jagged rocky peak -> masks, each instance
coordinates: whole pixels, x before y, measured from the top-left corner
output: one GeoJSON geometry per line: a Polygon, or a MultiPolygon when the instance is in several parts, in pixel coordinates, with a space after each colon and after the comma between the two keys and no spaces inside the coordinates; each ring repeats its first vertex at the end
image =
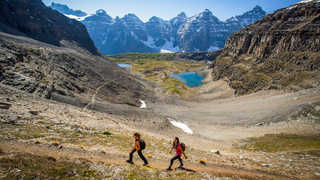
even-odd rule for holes
{"type": "Polygon", "coordinates": [[[51,8],[58,11],[63,14],[69,15],[73,15],[78,17],[82,17],[87,16],[87,13],[84,12],[80,10],[75,10],[71,9],[66,5],[52,2],[51,6],[49,7],[51,8]]]}
{"type": "Polygon", "coordinates": [[[116,16],[115,21],[116,22],[120,22],[121,20],[122,19],[118,16],[116,16]]]}
{"type": "Polygon", "coordinates": [[[184,12],[182,12],[178,14],[177,17],[184,19],[188,18],[187,17],[186,13],[184,12]]]}
{"type": "Polygon", "coordinates": [[[258,12],[264,11],[262,7],[258,5],[256,5],[253,9],[253,11],[258,12]]]}
{"type": "MultiPolygon", "coordinates": [[[[88,16],[85,20],[81,21],[86,25],[87,29],[89,29],[94,28],[90,26],[95,26],[100,23],[104,24],[106,23],[110,24],[114,22],[113,18],[112,17],[108,15],[106,11],[102,9],[100,9],[96,11],[96,13],[90,16],[88,16]],[[89,23],[90,22],[92,23],[89,23]]],[[[89,32],[90,34],[90,31],[89,32]]]]}
{"type": "Polygon", "coordinates": [[[105,10],[101,9],[100,9],[96,11],[96,15],[101,16],[108,16],[108,15],[105,10]]]}
{"type": "Polygon", "coordinates": [[[234,25],[238,25],[242,27],[241,28],[246,26],[252,24],[258,20],[262,18],[267,14],[263,9],[262,7],[257,5],[251,10],[241,15],[240,15],[233,17],[229,18],[231,19],[226,20],[226,22],[234,25]]]}
{"type": "Polygon", "coordinates": [[[209,9],[205,9],[204,11],[197,15],[192,18],[191,19],[191,20],[196,21],[204,22],[213,23],[220,23],[221,21],[215,16],[214,15],[209,9]]]}
{"type": "Polygon", "coordinates": [[[149,22],[158,23],[164,22],[166,21],[161,18],[156,16],[152,16],[149,20],[149,22]]]}
{"type": "Polygon", "coordinates": [[[170,20],[170,22],[174,25],[180,25],[184,22],[185,22],[188,17],[187,16],[185,12],[182,12],[180,13],[175,17],[170,20]]]}
{"type": "Polygon", "coordinates": [[[134,14],[132,13],[128,13],[130,14],[126,14],[122,19],[124,22],[133,24],[137,24],[142,25],[144,24],[142,20],[134,14]]]}

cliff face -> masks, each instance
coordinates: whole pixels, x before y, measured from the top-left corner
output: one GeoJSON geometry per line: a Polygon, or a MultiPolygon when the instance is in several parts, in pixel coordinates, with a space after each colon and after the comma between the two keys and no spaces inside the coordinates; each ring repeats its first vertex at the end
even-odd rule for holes
{"type": "Polygon", "coordinates": [[[85,26],[81,23],[75,20],[70,19],[66,17],[58,12],[47,7],[43,4],[41,0],[12,0],[8,1],[2,0],[4,1],[0,1],[0,31],[7,32],[5,33],[24,35],[43,42],[59,46],[63,45],[68,46],[75,43],[77,47],[78,46],[89,51],[94,54],[99,54],[93,43],[87,31],[85,26]],[[63,44],[64,40],[68,42],[67,44],[63,44]]]}
{"type": "Polygon", "coordinates": [[[227,41],[221,56],[218,57],[212,64],[214,80],[224,79],[228,81],[230,86],[236,90],[236,94],[241,95],[269,89],[298,90],[309,88],[319,87],[320,83],[320,0],[307,2],[301,2],[284,9],[279,10],[272,14],[268,15],[261,20],[241,30],[230,37],[227,41]]]}
{"type": "Polygon", "coordinates": [[[282,52],[293,51],[308,51],[319,52],[320,48],[320,7],[319,2],[313,1],[315,2],[304,3],[300,3],[278,11],[265,17],[261,20],[241,30],[230,37],[226,42],[224,54],[235,57],[244,54],[249,54],[257,57],[264,58],[281,54],[282,52]]]}

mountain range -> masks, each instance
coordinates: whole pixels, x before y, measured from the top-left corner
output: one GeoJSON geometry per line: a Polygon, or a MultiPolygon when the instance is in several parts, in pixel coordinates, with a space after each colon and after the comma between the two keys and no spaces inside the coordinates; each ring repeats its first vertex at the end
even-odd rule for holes
{"type": "Polygon", "coordinates": [[[217,50],[223,48],[228,37],[242,28],[259,20],[265,16],[266,12],[259,6],[254,7],[253,9],[241,15],[233,17],[224,21],[219,20],[211,11],[207,9],[196,15],[189,17],[183,12],[179,14],[175,17],[169,20],[164,20],[155,16],[151,17],[147,22],[143,22],[134,14],[128,14],[121,18],[119,17],[113,18],[106,13],[103,9],[97,10],[95,14],[89,15],[87,13],[77,10],[71,10],[68,6],[55,3],[51,3],[51,8],[58,11],[68,17],[80,21],[86,26],[89,33],[97,48],[104,54],[114,54],[134,52],[188,52],[211,51],[217,50]]]}

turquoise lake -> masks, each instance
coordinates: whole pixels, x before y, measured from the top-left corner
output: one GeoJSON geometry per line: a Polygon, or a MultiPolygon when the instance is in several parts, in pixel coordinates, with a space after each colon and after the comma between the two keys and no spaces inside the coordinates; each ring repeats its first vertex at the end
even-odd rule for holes
{"type": "Polygon", "coordinates": [[[186,86],[191,87],[197,87],[203,85],[203,82],[201,82],[205,79],[199,74],[194,72],[184,72],[186,73],[175,74],[171,74],[170,77],[174,78],[184,83],[186,86]]]}
{"type": "Polygon", "coordinates": [[[131,66],[131,64],[118,64],[119,67],[124,68],[130,68],[131,66]]]}

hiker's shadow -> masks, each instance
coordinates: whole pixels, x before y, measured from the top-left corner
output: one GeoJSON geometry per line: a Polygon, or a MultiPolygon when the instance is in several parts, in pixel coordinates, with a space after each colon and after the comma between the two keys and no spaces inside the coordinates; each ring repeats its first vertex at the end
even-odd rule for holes
{"type": "Polygon", "coordinates": [[[175,169],[186,171],[189,172],[191,172],[195,173],[197,171],[194,170],[182,167],[178,168],[175,169]]]}

